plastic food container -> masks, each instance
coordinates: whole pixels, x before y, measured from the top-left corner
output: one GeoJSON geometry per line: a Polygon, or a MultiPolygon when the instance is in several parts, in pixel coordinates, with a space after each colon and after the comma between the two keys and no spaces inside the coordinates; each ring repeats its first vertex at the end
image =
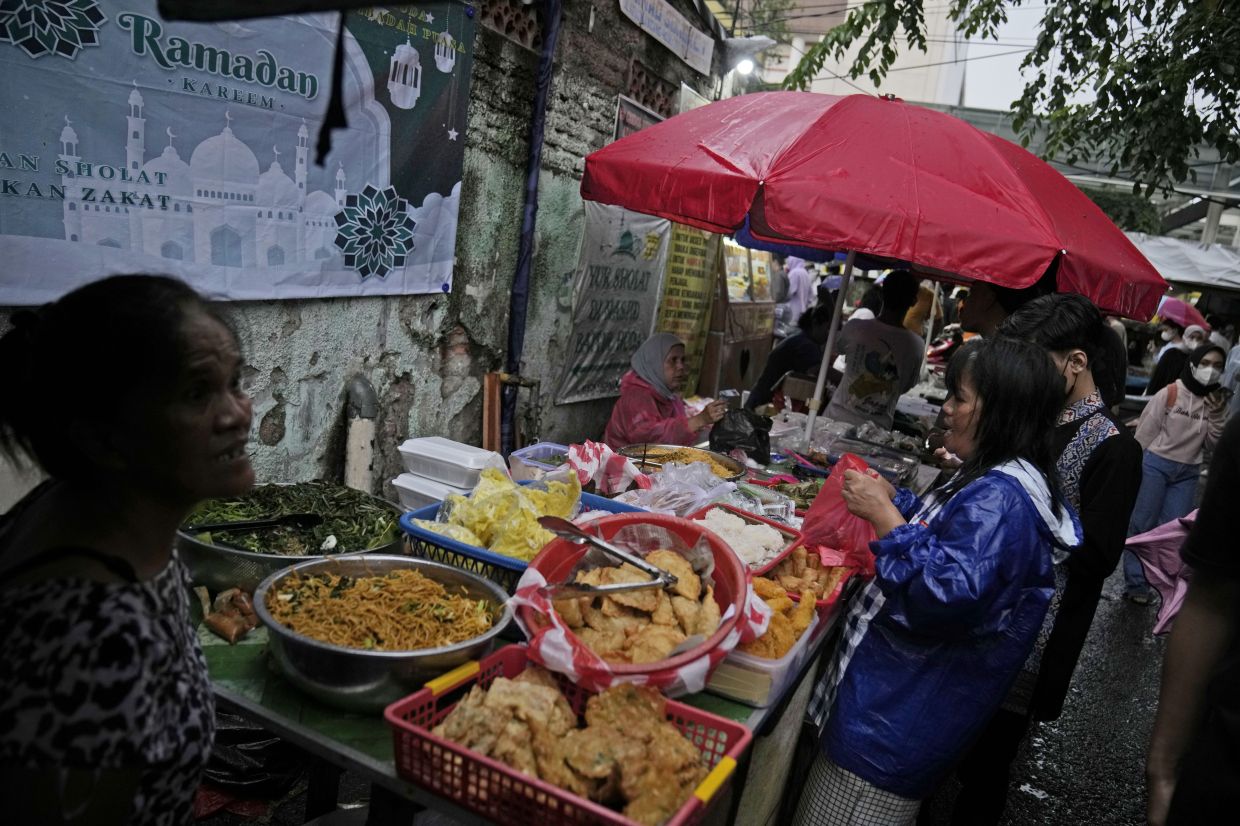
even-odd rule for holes
{"type": "Polygon", "coordinates": [[[568,447],[560,444],[548,442],[540,442],[512,452],[509,457],[509,465],[514,481],[538,480],[553,472],[566,462],[568,447]]]}
{"type": "Polygon", "coordinates": [[[816,641],[821,623],[819,615],[815,612],[807,629],[782,658],[775,660],[755,656],[736,650],[730,652],[708,681],[707,691],[747,705],[761,708],[769,706],[779,700],[800,671],[816,641]]]}
{"type": "MultiPolygon", "coordinates": [[[[509,766],[433,734],[431,730],[447,716],[464,690],[475,685],[488,686],[498,677],[514,678],[529,665],[526,647],[512,645],[429,682],[423,690],[386,708],[385,717],[393,732],[396,771],[400,777],[497,823],[535,823],[545,826],[601,824],[635,826],[634,822],[620,813],[525,774],[509,766]]],[[[743,725],[671,700],[666,704],[666,716],[700,752],[710,772],[664,826],[685,826],[701,822],[709,811],[724,799],[737,765],[753,737],[743,725]]],[[[561,677],[557,682],[573,710],[580,718],[591,694],[561,677]]]]}
{"type": "Polygon", "coordinates": [[[497,453],[439,437],[421,437],[407,440],[398,448],[406,471],[449,485],[472,490],[476,485],[482,470],[491,467],[507,471],[507,466],[502,457],[497,453]]]}
{"type": "Polygon", "coordinates": [[[411,473],[403,473],[391,481],[397,491],[400,503],[406,511],[415,510],[442,502],[448,496],[454,494],[469,496],[471,489],[456,487],[411,473]]]}
{"type": "MultiPolygon", "coordinates": [[[[440,504],[435,503],[400,517],[400,526],[411,538],[411,553],[415,556],[451,565],[480,575],[498,583],[511,594],[528,565],[525,561],[491,552],[483,548],[455,541],[446,536],[416,525],[415,520],[436,521],[440,504]]],[[[610,513],[644,513],[643,509],[618,502],[594,494],[582,493],[581,498],[581,515],[595,510],[610,513]]]]}
{"type": "MultiPolygon", "coordinates": [[[[721,509],[751,524],[761,524],[771,527],[780,533],[786,540],[781,550],[765,563],[758,567],[749,566],[755,575],[762,575],[771,570],[791,552],[803,539],[803,535],[790,527],[725,504],[714,504],[704,508],[693,514],[689,518],[695,521],[705,519],[709,512],[716,509],[721,509]]],[[[721,540],[727,543],[727,539],[719,534],[721,540]]]]}

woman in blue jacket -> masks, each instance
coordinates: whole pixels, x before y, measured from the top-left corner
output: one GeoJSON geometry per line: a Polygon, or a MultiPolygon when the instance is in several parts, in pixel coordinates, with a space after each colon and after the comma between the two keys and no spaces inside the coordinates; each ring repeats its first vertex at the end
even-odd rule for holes
{"type": "Polygon", "coordinates": [[[965,461],[959,472],[923,502],[873,476],[850,471],[845,476],[844,497],[850,511],[875,526],[876,575],[853,603],[836,658],[815,695],[815,705],[827,710],[820,750],[798,807],[797,824],[896,826],[913,823],[922,799],[931,793],[994,713],[1031,650],[1053,593],[1052,549],[1080,544],[1081,527],[1058,493],[1050,437],[1063,401],[1063,381],[1044,350],[1021,340],[995,339],[966,346],[951,362],[946,379],[950,396],[944,406],[947,429],[945,447],[965,461]]]}

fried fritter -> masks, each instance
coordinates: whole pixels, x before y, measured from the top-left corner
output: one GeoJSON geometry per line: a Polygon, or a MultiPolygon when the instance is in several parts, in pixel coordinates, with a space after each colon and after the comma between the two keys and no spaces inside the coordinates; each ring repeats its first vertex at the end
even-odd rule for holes
{"type": "Polygon", "coordinates": [[[672,598],[668,595],[666,591],[659,590],[657,594],[655,611],[651,614],[651,620],[654,624],[672,627],[677,627],[679,624],[672,605],[672,598]]]}
{"type": "Polygon", "coordinates": [[[583,602],[588,602],[587,598],[572,598],[570,599],[554,600],[552,604],[554,609],[570,628],[581,628],[585,623],[581,608],[583,602]]]}
{"type": "Polygon", "coordinates": [[[671,601],[673,612],[682,630],[687,634],[695,633],[698,623],[698,617],[702,609],[701,602],[677,595],[671,597],[671,601]]]}
{"type": "Polygon", "coordinates": [[[643,727],[651,721],[661,721],[665,719],[666,699],[653,687],[622,684],[610,688],[588,700],[585,713],[586,722],[590,725],[610,725],[622,731],[631,731],[643,727]]]}
{"type": "Polygon", "coordinates": [[[647,555],[646,561],[672,574],[677,577],[677,584],[671,589],[677,594],[690,599],[697,600],[701,594],[701,580],[694,572],[692,567],[684,557],[674,551],[664,550],[658,550],[647,555]]]}
{"type": "Polygon", "coordinates": [[[799,596],[799,602],[789,615],[793,630],[798,637],[806,631],[812,621],[816,607],[815,600],[815,593],[811,590],[802,590],[799,596]]]}
{"type": "Polygon", "coordinates": [[[796,604],[788,597],[786,593],[781,593],[780,597],[763,599],[774,613],[786,613],[792,611],[796,604]]]}
{"type": "Polygon", "coordinates": [[[721,620],[721,614],[719,606],[715,599],[713,586],[707,586],[705,594],[702,599],[696,625],[693,633],[700,634],[709,638],[717,630],[721,620]]]}
{"type": "Polygon", "coordinates": [[[648,622],[648,617],[641,613],[609,601],[608,597],[594,599],[603,603],[605,607],[597,607],[590,603],[586,603],[582,608],[583,617],[587,626],[599,631],[609,632],[618,630],[622,632],[640,627],[648,622]]]}
{"type": "Polygon", "coordinates": [[[767,578],[763,577],[755,576],[752,580],[755,593],[764,600],[786,596],[785,589],[775,582],[767,578]]]}
{"type": "Polygon", "coordinates": [[[678,645],[687,638],[678,628],[668,626],[651,624],[644,627],[629,637],[626,649],[629,661],[634,664],[651,663],[666,659],[678,645]]]}
{"type": "MultiPolygon", "coordinates": [[[[617,592],[603,598],[613,600],[617,603],[649,614],[654,612],[657,606],[658,588],[650,588],[635,591],[617,592]]],[[[628,563],[616,568],[607,568],[603,578],[606,584],[633,583],[649,582],[651,578],[646,574],[628,563]]]]}
{"type": "Polygon", "coordinates": [[[604,660],[612,660],[624,657],[624,648],[627,638],[622,628],[602,631],[587,627],[588,628],[574,629],[574,632],[591,651],[604,660]]]}

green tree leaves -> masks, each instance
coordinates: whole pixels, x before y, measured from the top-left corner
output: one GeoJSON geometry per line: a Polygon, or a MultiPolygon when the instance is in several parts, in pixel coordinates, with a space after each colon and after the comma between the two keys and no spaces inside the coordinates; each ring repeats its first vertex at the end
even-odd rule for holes
{"type": "MultiPolygon", "coordinates": [[[[1240,161],[1240,3],[1233,0],[1060,0],[1046,3],[1035,45],[1022,64],[1029,78],[1020,98],[1013,103],[1014,123],[1026,146],[1036,132],[1045,136],[1045,156],[1069,163],[1088,161],[1109,163],[1111,173],[1130,177],[1147,187],[1167,187],[1195,176],[1192,166],[1202,144],[1216,148],[1225,164],[1240,161]]],[[[785,81],[785,88],[807,89],[828,60],[841,61],[857,48],[847,74],[854,79],[865,73],[879,86],[902,47],[926,50],[925,0],[872,0],[852,9],[845,21],[812,47],[785,81]]],[[[1034,0],[952,0],[947,13],[967,37],[994,39],[1012,7],[1033,6],[1034,0]]]]}

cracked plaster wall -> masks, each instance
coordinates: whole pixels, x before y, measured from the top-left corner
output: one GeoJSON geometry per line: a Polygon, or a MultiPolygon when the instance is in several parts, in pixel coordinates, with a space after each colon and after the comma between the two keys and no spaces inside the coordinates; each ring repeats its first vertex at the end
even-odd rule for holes
{"type": "MultiPolygon", "coordinates": [[[[260,481],[342,478],[346,381],[358,372],[370,379],[380,399],[375,462],[376,490],[395,499],[389,480],[402,470],[396,446],[409,436],[438,435],[476,444],[481,442],[482,374],[502,367],[507,336],[509,292],[518,250],[537,54],[480,25],[476,41],[453,292],[445,295],[236,303],[226,309],[241,339],[246,361],[243,384],[254,400],[253,458],[260,481]]],[[[677,88],[683,80],[706,94],[711,84],[622,16],[617,3],[567,1],[548,109],[523,373],[542,382],[541,437],[561,441],[600,436],[613,400],[555,406],[553,395],[570,329],[572,274],[577,260],[584,215],[578,188],[585,155],[611,141],[618,93],[626,93],[631,62],[637,59],[677,88]]],[[[672,0],[683,16],[701,25],[687,0],[672,0]]],[[[0,313],[0,331],[7,326],[7,313],[0,313]]]]}

